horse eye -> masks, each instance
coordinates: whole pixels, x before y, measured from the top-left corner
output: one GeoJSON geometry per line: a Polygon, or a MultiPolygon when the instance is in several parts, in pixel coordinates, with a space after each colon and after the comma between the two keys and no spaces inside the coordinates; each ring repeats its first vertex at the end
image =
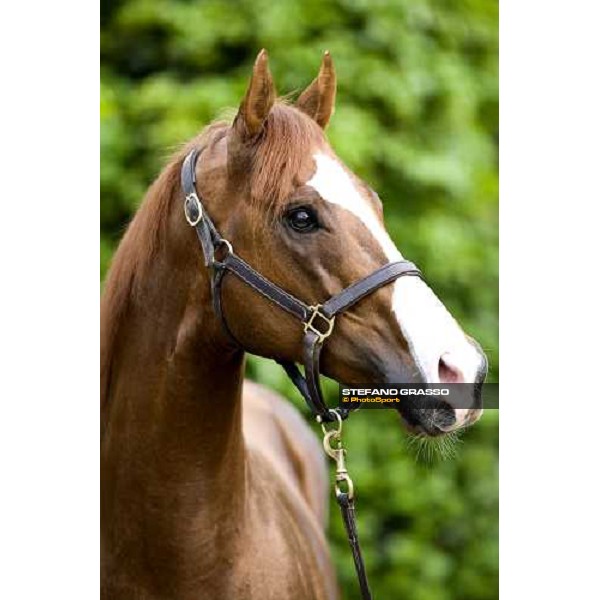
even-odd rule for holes
{"type": "Polygon", "coordinates": [[[286,220],[290,227],[296,231],[301,232],[313,231],[318,228],[318,221],[316,215],[312,209],[308,207],[296,207],[288,212],[286,215],[286,220]]]}

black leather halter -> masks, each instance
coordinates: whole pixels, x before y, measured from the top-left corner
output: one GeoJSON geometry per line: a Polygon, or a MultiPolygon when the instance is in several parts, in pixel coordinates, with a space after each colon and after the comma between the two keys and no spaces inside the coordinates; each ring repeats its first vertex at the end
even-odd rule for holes
{"type": "MultiPolygon", "coordinates": [[[[221,306],[221,287],[224,275],[230,272],[260,294],[299,320],[304,327],[303,353],[304,377],[294,362],[276,360],[281,364],[319,422],[334,422],[337,418],[334,412],[325,405],[320,385],[320,355],[325,341],[334,330],[336,316],[345,311],[373,292],[403,276],[421,276],[419,269],[410,261],[402,261],[386,264],[372,273],[347,287],[321,304],[308,305],[264,277],[233,252],[232,244],[221,236],[204,208],[196,187],[196,164],[201,151],[195,148],[185,157],[181,172],[181,182],[185,196],[184,211],[188,223],[195,228],[203,251],[205,265],[211,269],[212,295],[215,310],[230,338],[241,347],[227,326],[221,306]],[[215,253],[223,248],[224,257],[217,260],[215,253]]],[[[344,420],[349,414],[349,409],[335,409],[344,420]]]]}
{"type": "Polygon", "coordinates": [[[195,148],[186,156],[181,169],[181,183],[185,195],[184,210],[187,221],[196,231],[203,251],[205,266],[210,267],[213,305],[225,331],[234,343],[242,349],[227,325],[221,305],[221,288],[224,275],[230,272],[260,294],[299,320],[304,327],[303,351],[304,377],[294,362],[278,360],[326,432],[324,443],[326,451],[338,464],[336,479],[336,499],[340,507],[352,553],[363,600],[372,600],[356,526],[353,486],[344,465],[345,450],[341,445],[341,424],[351,411],[342,408],[330,409],[325,404],[320,386],[320,355],[324,343],[334,330],[336,316],[375,291],[402,276],[422,276],[417,267],[409,261],[401,261],[387,264],[347,287],[321,304],[308,305],[264,277],[233,252],[232,244],[221,236],[209,216],[205,211],[196,187],[196,164],[201,151],[195,148]],[[339,429],[326,431],[324,424],[339,421],[339,429]],[[343,492],[338,485],[345,481],[349,491],[343,492]],[[330,440],[337,440],[339,447],[331,448],[330,440]]]}

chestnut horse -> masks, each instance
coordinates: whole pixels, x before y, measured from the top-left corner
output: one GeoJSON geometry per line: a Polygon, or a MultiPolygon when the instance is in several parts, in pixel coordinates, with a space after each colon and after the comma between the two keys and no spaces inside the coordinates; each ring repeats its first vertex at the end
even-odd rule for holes
{"type": "MultiPolygon", "coordinates": [[[[101,338],[101,476],[102,597],[108,599],[199,599],[300,600],[337,598],[339,594],[324,534],[327,490],[325,468],[318,442],[297,412],[272,392],[244,381],[244,354],[225,333],[211,303],[210,279],[194,232],[183,217],[180,172],[185,155],[195,147],[203,150],[196,167],[197,186],[209,215],[240,256],[264,276],[307,303],[316,304],[386,263],[403,258],[383,226],[382,205],[377,195],[336,157],[322,133],[333,113],[336,85],[331,57],[325,54],[318,76],[293,106],[277,100],[264,50],[256,60],[249,86],[233,124],[214,123],[177,154],[151,187],[115,254],[102,299],[101,338]]],[[[375,292],[340,316],[322,354],[323,373],[341,382],[399,382],[408,372],[414,380],[434,382],[482,382],[487,361],[476,343],[467,337],[427,285],[417,277],[403,277],[375,292]]],[[[288,361],[300,360],[302,331],[296,320],[232,276],[223,282],[222,303],[228,327],[246,352],[288,361]]],[[[481,410],[465,408],[441,416],[413,409],[401,414],[409,428],[434,436],[473,423],[481,410]]]]}

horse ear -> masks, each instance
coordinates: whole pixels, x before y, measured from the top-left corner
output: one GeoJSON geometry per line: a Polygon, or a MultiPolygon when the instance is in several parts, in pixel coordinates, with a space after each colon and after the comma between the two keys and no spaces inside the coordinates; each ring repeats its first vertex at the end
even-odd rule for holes
{"type": "Polygon", "coordinates": [[[323,57],[321,66],[317,77],[306,89],[300,96],[296,102],[296,106],[312,118],[324,129],[327,125],[334,111],[336,91],[336,76],[335,71],[330,53],[326,51],[323,57]]]}
{"type": "Polygon", "coordinates": [[[251,137],[257,135],[262,129],[264,123],[275,101],[276,93],[273,81],[268,64],[268,56],[266,50],[262,49],[255,60],[251,80],[244,99],[241,104],[234,123],[235,127],[242,135],[251,137]]]}

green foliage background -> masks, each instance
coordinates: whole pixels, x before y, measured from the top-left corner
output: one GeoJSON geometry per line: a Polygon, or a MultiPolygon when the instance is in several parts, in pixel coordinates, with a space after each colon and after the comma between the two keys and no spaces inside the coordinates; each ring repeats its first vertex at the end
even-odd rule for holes
{"type": "MultiPolygon", "coordinates": [[[[281,94],[303,89],[316,75],[323,50],[330,49],[338,72],[338,107],[327,134],[340,157],[378,191],[384,202],[387,227],[405,256],[419,263],[433,288],[469,333],[481,342],[490,361],[489,381],[498,381],[498,63],[498,5],[491,0],[283,0],[101,0],[101,70],[101,277],[130,217],[171,151],[229,108],[237,106],[245,90],[254,57],[263,46],[269,50],[272,71],[281,94]]],[[[498,414],[491,410],[464,437],[456,459],[429,464],[416,460],[392,411],[364,411],[347,425],[350,471],[358,487],[359,528],[376,597],[415,600],[484,600],[498,597],[498,414]]],[[[358,598],[351,559],[337,511],[331,510],[330,536],[345,598],[358,598]]],[[[249,365],[249,375],[281,391],[303,410],[296,394],[276,365],[253,359],[249,365]]]]}

